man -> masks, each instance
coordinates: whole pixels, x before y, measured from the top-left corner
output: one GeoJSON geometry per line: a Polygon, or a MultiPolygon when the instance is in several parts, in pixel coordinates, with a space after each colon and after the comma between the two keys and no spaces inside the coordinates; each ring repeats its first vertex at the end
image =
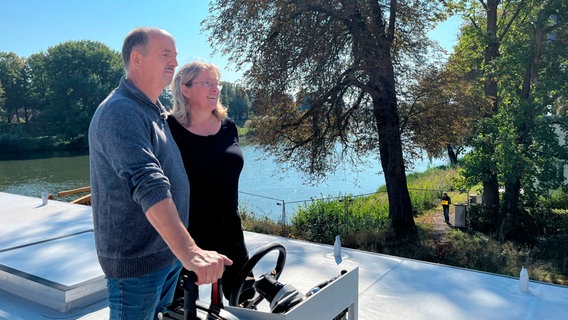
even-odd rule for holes
{"type": "Polygon", "coordinates": [[[153,28],[137,28],[129,33],[123,43],[122,54],[126,75],[115,90],[100,105],[92,118],[89,131],[90,164],[95,241],[99,262],[107,278],[107,287],[111,319],[157,319],[157,314],[171,302],[177,281],[177,277],[182,267],[195,272],[198,278],[197,284],[213,283],[222,276],[224,266],[232,264],[230,259],[215,252],[202,250],[195,243],[187,231],[189,199],[189,185],[181,157],[166,121],[166,111],[158,100],[160,93],[172,80],[177,63],[177,53],[173,37],[164,30],[153,28]]]}
{"type": "Polygon", "coordinates": [[[447,225],[451,225],[449,218],[449,208],[451,203],[451,199],[445,191],[442,196],[441,201],[443,209],[444,218],[445,222],[447,225]]]}

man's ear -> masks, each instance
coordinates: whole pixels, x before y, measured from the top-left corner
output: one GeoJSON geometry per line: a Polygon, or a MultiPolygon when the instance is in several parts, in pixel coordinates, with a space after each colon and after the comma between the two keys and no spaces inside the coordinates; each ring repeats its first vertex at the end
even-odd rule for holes
{"type": "Polygon", "coordinates": [[[138,67],[141,62],[141,54],[140,52],[136,50],[132,50],[130,55],[131,63],[133,66],[138,67]]]}

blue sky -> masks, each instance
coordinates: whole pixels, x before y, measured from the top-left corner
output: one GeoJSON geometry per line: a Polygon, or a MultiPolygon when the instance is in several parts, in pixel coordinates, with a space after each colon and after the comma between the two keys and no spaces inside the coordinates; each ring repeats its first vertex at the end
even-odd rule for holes
{"type": "MultiPolygon", "coordinates": [[[[88,40],[99,41],[119,52],[124,36],[132,29],[139,26],[153,26],[165,29],[175,37],[178,54],[179,65],[196,60],[202,60],[214,63],[222,69],[222,80],[233,82],[237,81],[242,73],[230,68],[225,57],[218,55],[213,56],[206,34],[200,32],[200,22],[208,16],[208,1],[204,0],[185,1],[165,0],[156,1],[144,0],[131,1],[109,0],[20,0],[14,1],[4,0],[0,6],[0,52],[12,52],[24,57],[43,51],[62,42],[76,40],[88,40]]],[[[454,18],[430,34],[450,50],[456,40],[456,33],[460,22],[454,18]]]]}

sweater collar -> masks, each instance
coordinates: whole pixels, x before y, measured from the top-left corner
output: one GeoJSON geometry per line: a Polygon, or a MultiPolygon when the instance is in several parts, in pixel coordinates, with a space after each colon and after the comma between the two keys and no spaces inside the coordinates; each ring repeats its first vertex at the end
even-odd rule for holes
{"type": "Polygon", "coordinates": [[[123,76],[121,80],[120,86],[121,86],[127,91],[133,95],[137,98],[141,100],[146,104],[154,106],[160,114],[161,118],[165,116],[163,115],[167,115],[167,111],[160,101],[153,102],[137,87],[133,83],[133,82],[124,76],[123,76]]]}

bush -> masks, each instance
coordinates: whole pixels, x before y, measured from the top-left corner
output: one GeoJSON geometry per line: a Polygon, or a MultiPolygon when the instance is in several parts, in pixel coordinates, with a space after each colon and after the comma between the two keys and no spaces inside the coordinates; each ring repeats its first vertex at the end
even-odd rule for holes
{"type": "Polygon", "coordinates": [[[533,250],[533,259],[538,260],[548,261],[557,269],[558,273],[566,275],[568,272],[568,257],[565,252],[568,252],[568,234],[561,234],[548,237],[541,240],[535,250],[533,250]]]}
{"type": "Polygon", "coordinates": [[[546,200],[546,206],[556,209],[563,209],[568,210],[568,193],[567,193],[562,190],[558,189],[559,190],[554,190],[550,195],[550,197],[546,200]]]}
{"type": "Polygon", "coordinates": [[[292,224],[292,234],[306,240],[315,242],[331,244],[334,242],[335,236],[339,234],[344,230],[344,226],[347,222],[344,210],[344,205],[337,201],[314,200],[311,204],[304,207],[300,207],[295,215],[293,215],[291,220],[292,224]]]}
{"type": "Polygon", "coordinates": [[[530,211],[534,212],[533,216],[535,223],[538,227],[538,236],[547,235],[555,235],[564,233],[568,233],[568,210],[564,209],[552,209],[544,208],[534,209],[534,208],[530,211]]]}
{"type": "Polygon", "coordinates": [[[441,197],[440,192],[434,192],[430,190],[411,189],[410,192],[409,190],[412,206],[414,216],[422,214],[428,210],[435,208],[437,206],[437,202],[441,197]]]}
{"type": "Polygon", "coordinates": [[[489,214],[488,210],[486,210],[484,205],[478,205],[469,205],[467,209],[467,218],[470,225],[471,229],[484,233],[490,234],[495,232],[496,228],[497,220],[497,216],[493,216],[489,214]]]}
{"type": "Polygon", "coordinates": [[[333,244],[336,235],[343,235],[349,233],[371,232],[384,224],[388,219],[388,207],[384,201],[379,201],[378,196],[374,195],[369,197],[364,197],[353,199],[349,196],[345,197],[340,201],[334,200],[314,200],[308,205],[300,207],[296,213],[291,219],[292,227],[292,236],[315,242],[333,244]]]}
{"type": "Polygon", "coordinates": [[[9,134],[0,134],[0,153],[19,153],[39,151],[52,150],[52,146],[55,144],[56,140],[54,137],[20,137],[12,135],[8,133],[9,134]]]}
{"type": "Polygon", "coordinates": [[[41,125],[35,124],[10,123],[10,124],[0,124],[0,153],[5,154],[48,151],[67,150],[86,149],[88,145],[86,134],[80,134],[73,138],[63,137],[53,135],[45,134],[41,125]]]}
{"type": "Polygon", "coordinates": [[[239,205],[239,213],[241,218],[241,222],[244,230],[258,233],[278,235],[287,236],[285,233],[285,229],[282,225],[275,222],[267,216],[265,215],[259,217],[249,210],[249,209],[242,205],[239,205]]]}
{"type": "Polygon", "coordinates": [[[447,244],[441,263],[457,266],[467,266],[467,268],[494,273],[506,274],[514,276],[518,274],[521,265],[527,265],[530,263],[529,252],[528,248],[520,249],[512,242],[501,243],[479,232],[473,233],[467,233],[456,230],[451,230],[447,236],[447,244]]]}

